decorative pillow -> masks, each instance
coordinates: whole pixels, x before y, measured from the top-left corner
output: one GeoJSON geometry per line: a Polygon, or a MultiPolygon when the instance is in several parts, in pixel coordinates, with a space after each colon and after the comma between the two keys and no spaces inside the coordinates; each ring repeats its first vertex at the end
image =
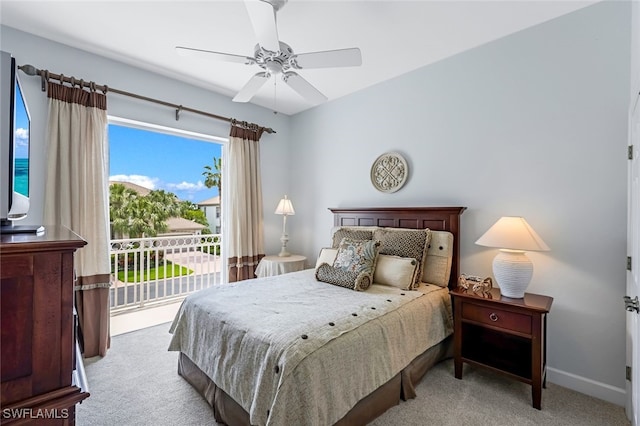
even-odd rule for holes
{"type": "Polygon", "coordinates": [[[333,263],[333,267],[340,270],[360,273],[365,272],[372,276],[374,270],[376,258],[379,250],[380,242],[371,240],[354,240],[344,237],[339,245],[337,254],[333,263]]]}
{"type": "Polygon", "coordinates": [[[339,228],[334,232],[332,242],[332,248],[338,248],[341,242],[345,238],[356,240],[373,240],[373,230],[366,230],[354,229],[342,227],[343,228],[339,228]]]}
{"type": "Polygon", "coordinates": [[[374,231],[374,240],[380,241],[380,254],[392,255],[416,259],[418,266],[418,270],[414,278],[414,284],[411,288],[417,288],[421,280],[423,263],[431,237],[431,231],[428,229],[380,228],[379,228],[374,231]]]}
{"type": "Polygon", "coordinates": [[[411,289],[415,282],[415,277],[418,267],[417,259],[388,255],[379,254],[377,259],[372,283],[392,286],[407,290],[411,289]]]}
{"type": "Polygon", "coordinates": [[[437,285],[443,287],[447,287],[449,282],[452,264],[453,248],[453,234],[447,231],[431,231],[431,240],[426,254],[426,258],[423,263],[422,280],[424,282],[437,285]]]}
{"type": "Polygon", "coordinates": [[[317,267],[315,274],[317,280],[357,291],[364,291],[368,289],[372,283],[371,274],[367,272],[360,272],[348,271],[336,268],[326,263],[322,263],[317,267]]]}
{"type": "Polygon", "coordinates": [[[319,254],[316,264],[315,268],[317,269],[322,263],[326,263],[332,266],[337,254],[338,249],[332,248],[322,248],[319,254]]]}

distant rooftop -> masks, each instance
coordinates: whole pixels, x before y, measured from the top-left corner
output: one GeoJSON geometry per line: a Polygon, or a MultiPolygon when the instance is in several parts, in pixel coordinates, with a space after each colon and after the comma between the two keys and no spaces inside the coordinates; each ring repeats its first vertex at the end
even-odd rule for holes
{"type": "Polygon", "coordinates": [[[202,230],[206,228],[206,226],[190,220],[184,218],[176,217],[172,217],[165,220],[170,232],[183,231],[193,231],[202,230]]]}
{"type": "Polygon", "coordinates": [[[198,203],[195,203],[199,206],[208,206],[219,205],[220,203],[220,196],[216,196],[202,201],[198,203]]]}
{"type": "Polygon", "coordinates": [[[151,191],[151,190],[147,188],[130,182],[122,181],[109,181],[110,186],[114,184],[120,184],[126,187],[127,188],[132,190],[139,194],[139,195],[144,196],[148,195],[151,191]]]}

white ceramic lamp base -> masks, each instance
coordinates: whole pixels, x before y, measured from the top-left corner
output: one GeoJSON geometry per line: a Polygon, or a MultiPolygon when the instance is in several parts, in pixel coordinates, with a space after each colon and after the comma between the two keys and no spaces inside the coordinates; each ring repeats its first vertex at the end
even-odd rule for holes
{"type": "Polygon", "coordinates": [[[501,249],[493,261],[493,273],[501,292],[502,296],[513,298],[523,298],[525,291],[531,280],[533,273],[533,264],[523,251],[501,249]]]}
{"type": "Polygon", "coordinates": [[[280,253],[277,255],[280,257],[286,257],[290,256],[290,254],[287,250],[287,244],[289,240],[288,235],[286,231],[286,224],[287,214],[283,214],[283,226],[282,235],[280,239],[282,245],[280,253]]]}
{"type": "Polygon", "coordinates": [[[280,253],[277,255],[280,257],[286,257],[290,256],[290,254],[287,250],[287,244],[289,240],[289,239],[287,234],[283,234],[280,239],[282,245],[280,253]]]}

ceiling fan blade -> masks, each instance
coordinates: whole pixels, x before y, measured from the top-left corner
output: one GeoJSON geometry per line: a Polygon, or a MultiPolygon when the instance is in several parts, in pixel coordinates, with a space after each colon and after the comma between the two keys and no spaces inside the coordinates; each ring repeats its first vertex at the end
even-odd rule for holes
{"type": "Polygon", "coordinates": [[[248,102],[258,91],[270,78],[270,74],[264,72],[260,72],[251,77],[251,78],[240,91],[233,99],[234,102],[248,102]]]}
{"type": "Polygon", "coordinates": [[[176,46],[176,50],[179,55],[184,56],[199,56],[222,61],[245,64],[249,65],[255,63],[255,59],[250,57],[219,52],[185,47],[181,46],[176,46]]]}
{"type": "Polygon", "coordinates": [[[324,51],[305,53],[294,56],[291,61],[294,67],[299,69],[306,68],[320,68],[339,67],[360,66],[362,62],[361,52],[359,48],[346,48],[348,49],[343,49],[324,51]]]}
{"type": "Polygon", "coordinates": [[[283,81],[306,100],[314,104],[322,103],[329,99],[298,74],[294,72],[287,72],[282,75],[283,81]]]}
{"type": "Polygon", "coordinates": [[[279,40],[276,22],[276,10],[272,4],[261,0],[245,0],[245,5],[247,10],[259,45],[265,49],[274,52],[278,52],[280,48],[279,40]]]}

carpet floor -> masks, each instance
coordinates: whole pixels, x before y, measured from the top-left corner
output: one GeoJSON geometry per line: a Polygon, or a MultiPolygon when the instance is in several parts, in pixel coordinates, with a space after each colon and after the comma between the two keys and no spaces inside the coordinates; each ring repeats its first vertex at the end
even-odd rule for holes
{"type": "MultiPolygon", "coordinates": [[[[542,411],[531,408],[531,387],[485,370],[465,365],[462,380],[453,378],[453,360],[446,360],[437,365],[427,373],[417,388],[418,398],[403,402],[389,410],[373,422],[371,426],[414,426],[430,425],[447,426],[512,425],[604,426],[629,425],[622,407],[549,383],[542,396],[542,411]]],[[[78,406],[76,424],[80,426],[121,425],[178,426],[216,425],[211,409],[200,395],[177,374],[177,353],[167,351],[170,338],[168,323],[113,337],[111,347],[106,357],[86,359],[85,364],[91,396],[78,406]]]]}

